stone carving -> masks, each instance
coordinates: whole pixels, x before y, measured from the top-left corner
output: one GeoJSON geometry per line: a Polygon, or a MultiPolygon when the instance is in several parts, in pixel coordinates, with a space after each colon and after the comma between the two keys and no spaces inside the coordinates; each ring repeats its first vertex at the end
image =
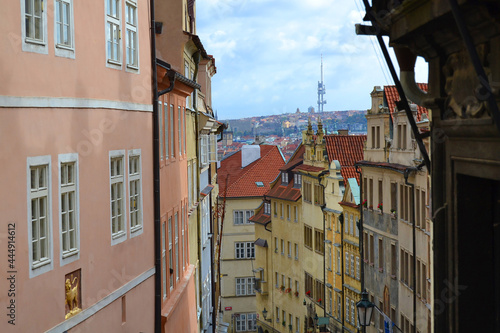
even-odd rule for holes
{"type": "Polygon", "coordinates": [[[66,278],[65,284],[66,298],[65,302],[69,309],[65,317],[67,319],[82,311],[78,306],[79,293],[78,292],[79,288],[79,284],[78,277],[74,277],[71,274],[71,278],[66,278]]]}
{"type": "MultiPolygon", "coordinates": [[[[480,83],[479,78],[471,62],[467,51],[464,50],[449,56],[446,63],[443,68],[443,73],[446,77],[445,90],[447,97],[445,102],[443,119],[453,119],[458,117],[463,119],[474,118],[479,118],[485,115],[487,108],[487,93],[480,83]]],[[[491,71],[485,66],[486,62],[486,45],[480,45],[477,49],[478,53],[487,75],[491,71]]]]}

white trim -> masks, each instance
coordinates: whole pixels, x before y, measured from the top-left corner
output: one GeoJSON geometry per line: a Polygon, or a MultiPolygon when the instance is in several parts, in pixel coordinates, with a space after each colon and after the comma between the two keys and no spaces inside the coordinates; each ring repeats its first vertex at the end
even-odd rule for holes
{"type": "Polygon", "coordinates": [[[75,59],[75,45],[74,22],[74,11],[73,0],[61,0],[70,4],[70,35],[71,41],[70,46],[62,44],[57,44],[57,26],[56,19],[57,21],[56,12],[56,6],[58,0],[54,0],[53,5],[54,13],[53,11],[54,25],[54,42],[55,56],[64,57],[66,58],[75,59]]]}
{"type": "Polygon", "coordinates": [[[68,98],[46,97],[38,97],[4,96],[0,96],[0,108],[4,107],[11,108],[77,108],[100,109],[111,109],[133,111],[145,111],[152,112],[153,109],[151,104],[145,104],[108,100],[91,99],[81,98],[68,98]]]}
{"type": "Polygon", "coordinates": [[[58,214],[59,218],[60,260],[60,266],[63,266],[74,261],[78,260],[80,257],[80,225],[79,196],[79,168],[78,153],[69,153],[67,154],[59,154],[58,157],[58,201],[59,205],[58,214]],[[76,246],[77,250],[73,252],[69,253],[63,255],[62,240],[62,227],[61,204],[61,163],[74,162],[75,164],[75,170],[74,170],[76,190],[75,193],[75,217],[76,239],[76,246]]]}
{"type": "Polygon", "coordinates": [[[113,292],[106,296],[96,303],[88,308],[83,310],[82,312],[68,319],[44,332],[46,333],[58,333],[62,332],[67,331],[78,325],[88,319],[95,314],[126,294],[134,288],[147,280],[155,274],[155,268],[153,267],[143,273],[124,285],[113,292]]]}
{"type": "Polygon", "coordinates": [[[43,32],[43,40],[40,41],[26,38],[25,13],[25,0],[21,0],[20,8],[21,14],[21,29],[22,51],[29,52],[44,54],[48,54],[47,27],[47,7],[46,0],[42,2],[42,6],[43,32]]]}
{"type": "MultiPolygon", "coordinates": [[[[142,163],[142,158],[141,149],[133,149],[128,151],[128,157],[127,161],[130,162],[130,157],[139,156],[139,181],[140,189],[139,200],[140,198],[139,207],[140,207],[139,211],[139,215],[140,221],[139,225],[134,228],[130,227],[130,239],[143,233],[144,226],[143,219],[143,194],[142,163]]],[[[130,176],[129,171],[127,174],[127,182],[128,194],[127,198],[128,206],[128,213],[130,216],[130,176]]]]}
{"type": "Polygon", "coordinates": [[[138,30],[139,25],[138,20],[139,20],[138,13],[139,13],[138,4],[136,0],[125,0],[125,11],[127,11],[127,3],[135,7],[135,31],[132,27],[130,30],[135,32],[136,38],[136,65],[129,65],[127,55],[127,41],[128,43],[127,31],[130,25],[126,21],[126,13],[124,18],[125,26],[125,34],[123,34],[125,41],[125,57],[124,55],[125,61],[125,71],[128,72],[138,74],[140,73],[140,60],[139,56],[140,52],[139,47],[139,28],[138,30]]]}
{"type": "Polygon", "coordinates": [[[122,1],[117,1],[118,8],[117,9],[117,13],[118,17],[108,16],[108,7],[109,1],[105,0],[104,25],[104,39],[105,45],[104,45],[106,56],[106,67],[121,70],[124,56],[123,52],[122,29],[122,1]],[[108,53],[108,42],[107,35],[108,23],[113,24],[117,26],[119,30],[119,35],[118,50],[119,54],[118,56],[118,60],[112,59],[108,53]]]}
{"type": "Polygon", "coordinates": [[[27,157],[26,183],[27,195],[27,208],[26,210],[27,214],[28,232],[29,270],[29,277],[32,278],[47,272],[53,269],[53,237],[52,233],[53,229],[52,224],[52,176],[51,155],[44,155],[46,156],[27,157]],[[47,209],[48,217],[46,222],[48,226],[48,251],[50,258],[43,265],[39,265],[33,269],[32,246],[31,207],[31,186],[30,181],[31,175],[30,166],[47,165],[47,189],[48,193],[47,198],[47,209]]]}
{"type": "Polygon", "coordinates": [[[108,186],[110,197],[109,205],[110,211],[110,216],[109,214],[111,244],[112,246],[121,243],[127,239],[128,221],[127,217],[128,213],[127,207],[129,207],[124,201],[122,205],[123,227],[123,231],[118,232],[113,235],[112,226],[112,216],[111,193],[111,159],[114,157],[122,157],[123,179],[123,192],[122,199],[123,201],[128,200],[128,193],[127,189],[128,187],[126,183],[128,178],[128,163],[125,163],[126,157],[125,150],[114,150],[109,152],[108,164],[109,176],[109,181],[108,186]]]}

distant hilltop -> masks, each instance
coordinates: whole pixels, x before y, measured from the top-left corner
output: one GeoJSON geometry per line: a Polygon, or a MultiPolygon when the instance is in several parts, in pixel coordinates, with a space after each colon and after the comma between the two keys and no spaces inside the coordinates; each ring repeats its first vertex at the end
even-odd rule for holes
{"type": "Polygon", "coordinates": [[[229,125],[228,131],[233,132],[233,137],[242,136],[268,135],[291,136],[300,136],[302,131],[306,126],[309,118],[314,127],[318,119],[322,120],[324,127],[328,133],[333,133],[341,129],[348,129],[352,133],[366,133],[366,117],[365,119],[366,110],[347,110],[343,111],[327,111],[320,113],[290,113],[275,115],[249,117],[239,119],[219,120],[229,125]]]}

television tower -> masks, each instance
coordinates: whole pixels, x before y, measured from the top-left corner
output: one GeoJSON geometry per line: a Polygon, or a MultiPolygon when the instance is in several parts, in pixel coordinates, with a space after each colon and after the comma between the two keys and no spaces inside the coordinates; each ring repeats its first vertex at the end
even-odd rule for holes
{"type": "Polygon", "coordinates": [[[322,113],[324,110],[324,105],[328,102],[324,99],[324,95],[326,94],[325,84],[324,86],[323,79],[323,69],[322,54],[321,57],[321,80],[322,81],[318,82],[318,112],[322,113]]]}

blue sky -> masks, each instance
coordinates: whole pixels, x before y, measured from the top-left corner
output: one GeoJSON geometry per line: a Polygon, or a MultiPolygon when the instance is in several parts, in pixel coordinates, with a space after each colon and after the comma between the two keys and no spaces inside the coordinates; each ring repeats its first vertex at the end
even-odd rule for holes
{"type": "MultiPolygon", "coordinates": [[[[212,106],[217,111],[219,119],[229,119],[294,112],[298,108],[305,113],[310,105],[317,109],[317,84],[320,79],[321,53],[323,58],[324,81],[326,88],[326,100],[325,111],[350,110],[363,110],[370,107],[370,93],[375,85],[393,84],[375,37],[355,36],[354,25],[363,21],[362,0],[197,0],[197,31],[207,52],[215,57],[217,72],[212,81],[212,106]]],[[[417,64],[417,82],[427,82],[427,72],[424,60],[418,59],[417,64]]]]}

